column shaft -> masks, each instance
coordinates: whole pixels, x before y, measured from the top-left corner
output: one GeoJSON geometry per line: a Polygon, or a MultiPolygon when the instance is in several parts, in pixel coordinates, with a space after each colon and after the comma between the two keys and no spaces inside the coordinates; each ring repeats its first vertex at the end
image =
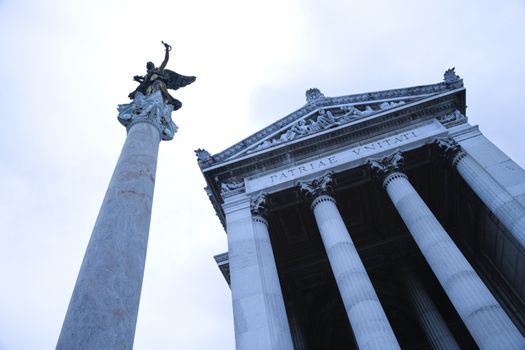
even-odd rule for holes
{"type": "Polygon", "coordinates": [[[358,345],[361,350],[367,349],[400,349],[399,345],[382,307],[367,273],[340,214],[332,197],[326,195],[322,195],[313,200],[312,207],[327,254],[333,272],[350,322],[358,345]]]}
{"type": "Polygon", "coordinates": [[[406,269],[402,273],[402,278],[406,293],[411,304],[416,313],[420,325],[427,337],[433,349],[440,350],[451,350],[460,349],[453,336],[435,305],[422,284],[413,271],[406,269]]]}
{"type": "Polygon", "coordinates": [[[293,304],[289,305],[289,309],[288,318],[290,320],[290,324],[294,346],[294,350],[307,350],[307,346],[305,343],[305,339],[300,322],[299,317],[296,306],[293,304]]]}
{"type": "Polygon", "coordinates": [[[104,199],[87,248],[58,341],[57,349],[132,349],[143,277],[149,230],[160,134],[156,127],[147,123],[137,123],[130,129],[104,199]]]}
{"type": "Polygon", "coordinates": [[[399,172],[395,172],[386,177],[384,184],[392,201],[423,254],[458,313],[476,342],[481,349],[525,349],[525,340],[452,240],[412,186],[405,175],[399,172]]]}
{"type": "Polygon", "coordinates": [[[265,349],[286,350],[293,349],[293,345],[275,262],[266,221],[261,217],[252,217],[248,198],[233,205],[225,204],[232,295],[236,346],[237,350],[265,349]]]}
{"type": "Polygon", "coordinates": [[[490,210],[494,214],[516,239],[523,249],[525,249],[525,208],[518,202],[481,167],[472,157],[465,153],[462,153],[457,156],[455,163],[458,172],[470,187],[490,210]]]}

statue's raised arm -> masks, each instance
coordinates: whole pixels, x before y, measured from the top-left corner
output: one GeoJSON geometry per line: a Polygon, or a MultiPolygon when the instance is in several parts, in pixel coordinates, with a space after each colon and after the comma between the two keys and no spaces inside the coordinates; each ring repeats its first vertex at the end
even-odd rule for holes
{"type": "Polygon", "coordinates": [[[172,49],[172,47],[168,44],[162,41],[161,40],[162,43],[165,47],[165,56],[164,60],[159,68],[162,72],[166,66],[168,62],[169,58],[169,51],[173,50],[172,49]]]}

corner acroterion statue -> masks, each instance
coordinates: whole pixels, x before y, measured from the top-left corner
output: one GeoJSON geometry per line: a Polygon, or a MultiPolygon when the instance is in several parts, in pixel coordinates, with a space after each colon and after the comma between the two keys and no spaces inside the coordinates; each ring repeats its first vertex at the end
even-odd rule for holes
{"type": "Polygon", "coordinates": [[[170,95],[167,90],[180,88],[195,81],[195,77],[183,76],[165,68],[169,58],[170,45],[163,43],[166,50],[164,62],[157,68],[149,61],[147,65],[148,73],[143,77],[134,77],[141,84],[129,97],[133,99],[132,103],[118,105],[118,120],[127,128],[127,136],[96,221],[78,276],[57,344],[57,349],[132,349],[138,312],[147,248],[159,145],[161,140],[171,140],[178,128],[171,119],[171,113],[181,107],[181,103],[170,95]]]}

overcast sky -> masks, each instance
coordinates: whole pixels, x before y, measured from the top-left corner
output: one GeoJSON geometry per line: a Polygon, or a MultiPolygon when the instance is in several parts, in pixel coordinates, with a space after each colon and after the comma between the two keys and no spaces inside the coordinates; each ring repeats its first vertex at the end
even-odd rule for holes
{"type": "Polygon", "coordinates": [[[230,292],[212,257],[227,250],[225,234],[202,188],[206,185],[199,171],[193,149],[204,148],[215,154],[304,105],[306,88],[318,87],[327,97],[440,82],[445,70],[453,66],[466,83],[469,120],[521,166],[525,164],[523,140],[524,121],[522,107],[525,100],[525,6],[523,1],[421,1],[332,1],[242,0],[144,1],[0,0],[0,275],[0,349],[54,349],[93,225],[126,135],[117,118],[116,104],[128,102],[127,96],[136,86],[131,77],[145,72],[145,63],[150,60],[159,65],[163,58],[162,39],[174,46],[168,67],[180,73],[199,77],[195,83],[173,93],[185,105],[172,116],[180,129],[173,141],[161,143],[146,268],[134,349],[232,349],[234,345],[230,292]]]}

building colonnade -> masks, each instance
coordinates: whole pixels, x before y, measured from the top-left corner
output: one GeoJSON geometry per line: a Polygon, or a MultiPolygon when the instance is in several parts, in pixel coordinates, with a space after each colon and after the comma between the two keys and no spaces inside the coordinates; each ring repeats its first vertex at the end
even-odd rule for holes
{"type": "MultiPolygon", "coordinates": [[[[525,349],[525,339],[419,195],[402,169],[403,156],[398,152],[387,157],[369,160],[368,165],[381,183],[424,257],[474,340],[481,349],[525,349]]],[[[223,206],[226,216],[236,344],[237,349],[252,349],[254,343],[265,349],[294,349],[268,230],[268,223],[265,219],[265,194],[260,194],[252,200],[246,195],[227,198],[223,206]]],[[[339,291],[359,349],[400,349],[399,345],[372,284],[342,218],[332,193],[332,172],[315,179],[298,183],[299,189],[310,203],[339,291]]],[[[458,172],[493,213],[520,243],[525,246],[525,210],[480,167],[453,142],[439,139],[438,144],[452,161],[458,172]]],[[[407,269],[402,276],[403,284],[423,330],[434,349],[450,349],[459,348],[434,304],[413,272],[407,269]]]]}

